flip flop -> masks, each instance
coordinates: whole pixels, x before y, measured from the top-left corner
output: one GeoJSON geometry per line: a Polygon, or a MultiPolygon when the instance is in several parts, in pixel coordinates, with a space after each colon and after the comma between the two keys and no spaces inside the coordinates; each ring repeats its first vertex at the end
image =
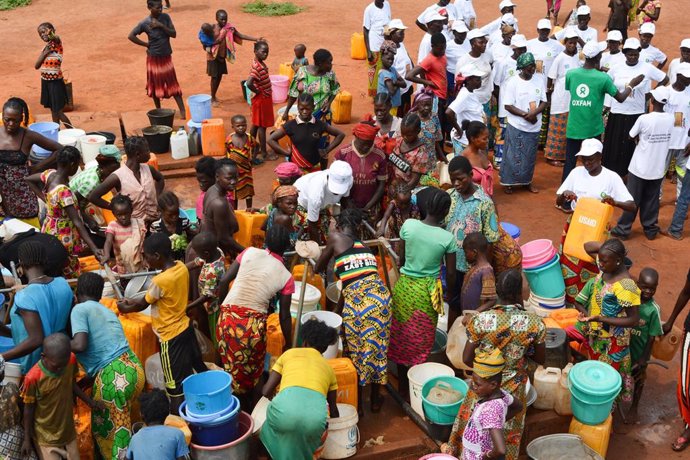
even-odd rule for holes
{"type": "Polygon", "coordinates": [[[679,436],[676,441],[672,444],[672,449],[677,452],[680,452],[686,449],[690,443],[690,439],[687,438],[682,436],[679,436]]]}

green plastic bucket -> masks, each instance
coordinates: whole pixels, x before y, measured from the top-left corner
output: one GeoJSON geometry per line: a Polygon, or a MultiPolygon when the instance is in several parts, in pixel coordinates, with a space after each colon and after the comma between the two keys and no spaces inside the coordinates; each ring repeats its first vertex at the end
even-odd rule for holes
{"type": "Polygon", "coordinates": [[[574,417],[580,422],[587,425],[598,425],[604,422],[611,413],[614,402],[618,395],[615,395],[608,400],[600,403],[593,403],[584,401],[574,394],[571,394],[571,406],[574,417]]]}
{"type": "Polygon", "coordinates": [[[461,379],[454,376],[440,376],[432,378],[425,383],[422,388],[422,404],[425,417],[430,422],[441,425],[446,425],[453,424],[458,413],[461,405],[469,389],[467,383],[461,379]],[[461,399],[455,403],[447,404],[437,404],[429,401],[427,397],[430,392],[438,383],[445,385],[454,390],[459,391],[462,395],[461,399]]]}
{"type": "Polygon", "coordinates": [[[559,258],[555,256],[551,262],[543,266],[533,269],[522,269],[526,277],[531,291],[536,295],[540,297],[555,299],[561,297],[565,292],[565,284],[559,258]]]}
{"type": "Polygon", "coordinates": [[[598,361],[589,360],[576,364],[569,373],[568,380],[571,393],[571,402],[573,414],[579,422],[589,425],[597,425],[604,422],[611,412],[613,403],[621,390],[622,380],[618,371],[608,364],[598,361]]]}

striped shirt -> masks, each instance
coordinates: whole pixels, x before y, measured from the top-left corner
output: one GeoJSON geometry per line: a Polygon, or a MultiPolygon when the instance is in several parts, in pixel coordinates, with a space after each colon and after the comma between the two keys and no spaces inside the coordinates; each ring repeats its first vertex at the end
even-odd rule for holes
{"type": "Polygon", "coordinates": [[[40,68],[41,78],[44,80],[58,80],[63,78],[61,67],[63,56],[63,46],[60,41],[52,40],[45,45],[51,50],[44,59],[40,68]]]}
{"type": "Polygon", "coordinates": [[[258,90],[261,95],[270,97],[272,94],[271,83],[268,68],[263,62],[259,62],[255,59],[252,64],[250,74],[250,78],[252,78],[254,87],[258,90]]]}
{"type": "Polygon", "coordinates": [[[352,247],[341,254],[336,258],[334,271],[345,287],[349,283],[373,274],[377,274],[377,261],[370,249],[358,241],[355,241],[352,247]]]}

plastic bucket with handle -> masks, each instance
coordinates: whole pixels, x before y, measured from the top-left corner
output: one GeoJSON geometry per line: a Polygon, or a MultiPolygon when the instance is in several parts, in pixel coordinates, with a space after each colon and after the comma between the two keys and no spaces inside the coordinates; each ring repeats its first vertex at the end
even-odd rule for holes
{"type": "Polygon", "coordinates": [[[189,97],[187,101],[191,118],[194,123],[202,123],[205,119],[209,119],[212,115],[211,108],[211,96],[204,94],[197,94],[189,97]]]}
{"type": "Polygon", "coordinates": [[[413,366],[409,369],[407,374],[410,388],[410,405],[420,416],[424,417],[424,413],[422,405],[422,388],[427,381],[435,377],[442,376],[455,376],[454,370],[450,367],[439,363],[428,362],[413,366]]]}
{"type": "Polygon", "coordinates": [[[288,91],[290,80],[287,76],[281,75],[270,75],[270,79],[272,87],[272,97],[273,103],[282,103],[286,101],[288,96],[288,91]]]}
{"type": "Polygon", "coordinates": [[[321,458],[326,459],[342,459],[354,456],[357,452],[357,447],[360,439],[359,430],[357,426],[358,420],[358,416],[356,407],[348,404],[337,404],[339,414],[339,418],[328,418],[328,435],[326,440],[321,458]]]}
{"type": "MultiPolygon", "coordinates": [[[[28,129],[32,131],[36,132],[42,135],[47,138],[57,142],[58,138],[59,124],[52,122],[36,122],[29,125],[28,129]]],[[[35,144],[32,149],[37,155],[39,157],[45,157],[52,153],[51,151],[42,148],[35,144]]]]}

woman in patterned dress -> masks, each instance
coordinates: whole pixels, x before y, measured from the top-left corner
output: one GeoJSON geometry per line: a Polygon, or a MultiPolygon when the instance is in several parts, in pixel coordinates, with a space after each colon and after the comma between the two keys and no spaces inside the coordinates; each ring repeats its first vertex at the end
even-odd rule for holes
{"type": "Polygon", "coordinates": [[[330,259],[335,258],[335,273],[343,285],[336,313],[342,313],[344,328],[344,356],[350,358],[357,369],[358,383],[361,388],[358,394],[358,412],[362,414],[363,387],[371,383],[371,409],[374,414],[380,411],[383,401],[380,391],[381,385],[387,384],[387,354],[390,336],[391,310],[390,306],[391,296],[378,274],[376,257],[359,239],[363,217],[359,210],[350,208],[343,211],[339,216],[336,231],[329,234],[328,242],[316,265],[316,272],[324,270],[330,259]]]}
{"type": "MultiPolygon", "coordinates": [[[[522,274],[516,270],[508,270],[497,277],[496,286],[498,298],[496,306],[471,318],[467,326],[468,341],[463,352],[463,362],[472,367],[476,351],[490,353],[498,347],[505,359],[501,388],[522,403],[522,411],[503,425],[506,443],[506,460],[517,460],[524,424],[526,409],[526,384],[528,380],[528,358],[540,364],[544,364],[546,348],[545,343],[546,328],[541,318],[525,311],[522,305],[522,274]]],[[[444,452],[455,455],[461,450],[463,433],[479,397],[470,389],[461,406],[448,443],[442,447],[444,452]]]]}
{"type": "Polygon", "coordinates": [[[64,269],[65,278],[76,278],[80,272],[78,255],[87,248],[100,259],[103,252],[97,248],[83,222],[78,210],[78,203],[68,186],[68,178],[74,175],[78,169],[81,159],[81,154],[75,147],[67,146],[58,151],[57,158],[57,170],[48,170],[40,174],[36,174],[25,178],[38,197],[43,198],[47,206],[47,215],[42,226],[42,232],[53,235],[59,239],[69,254],[68,264],[64,269]]]}

